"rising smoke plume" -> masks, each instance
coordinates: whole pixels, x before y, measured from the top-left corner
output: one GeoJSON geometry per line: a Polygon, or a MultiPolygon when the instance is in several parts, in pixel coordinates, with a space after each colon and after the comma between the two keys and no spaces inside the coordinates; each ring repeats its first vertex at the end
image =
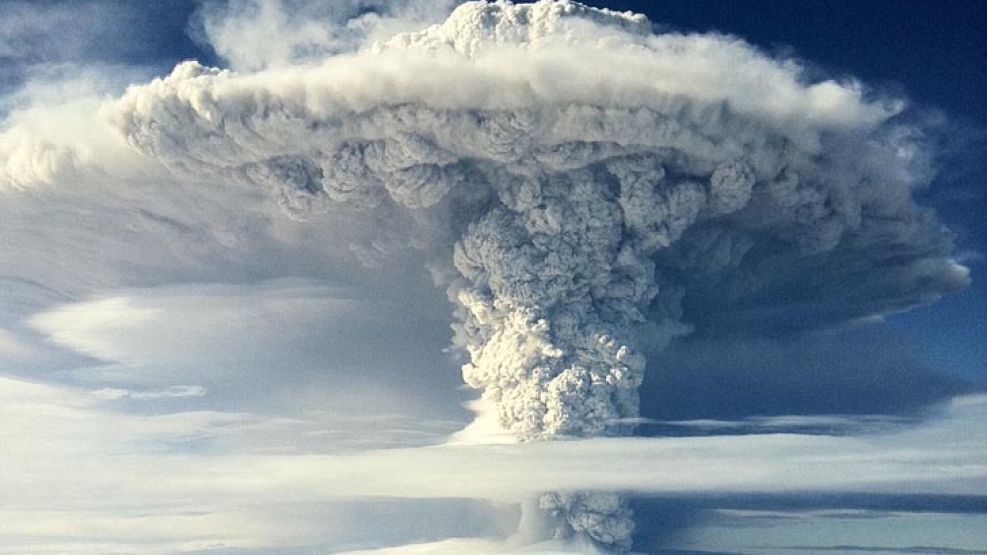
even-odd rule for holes
{"type": "MultiPolygon", "coordinates": [[[[645,378],[641,344],[651,349],[695,331],[724,326],[806,329],[874,316],[934,300],[967,284],[967,270],[950,259],[951,238],[930,212],[913,202],[912,193],[932,178],[920,129],[900,123],[903,103],[869,95],[858,83],[810,82],[797,62],[770,58],[735,37],[654,33],[644,16],[595,9],[566,1],[544,0],[534,4],[468,3],[439,25],[365,45],[355,52],[245,74],[182,63],[169,76],[131,89],[106,112],[135,150],[156,159],[176,175],[264,187],[296,218],[312,211],[362,213],[380,234],[354,251],[369,261],[395,248],[417,248],[456,306],[455,342],[470,355],[462,377],[496,407],[500,423],[522,440],[627,434],[638,414],[638,387],[645,378]]],[[[633,526],[625,501],[609,494],[548,494],[542,507],[556,515],[566,530],[618,548],[628,547],[633,526]]]]}

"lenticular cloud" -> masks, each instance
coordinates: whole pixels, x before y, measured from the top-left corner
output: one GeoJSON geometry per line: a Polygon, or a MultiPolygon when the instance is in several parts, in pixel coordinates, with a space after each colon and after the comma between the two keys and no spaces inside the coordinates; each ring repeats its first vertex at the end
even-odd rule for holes
{"type": "MultiPolygon", "coordinates": [[[[417,249],[456,305],[455,343],[469,353],[463,379],[496,406],[500,424],[521,440],[627,434],[638,412],[638,387],[645,377],[642,347],[652,349],[689,333],[729,327],[808,329],[904,309],[966,286],[967,270],[950,259],[951,238],[930,212],[914,203],[911,193],[931,178],[920,129],[900,123],[901,102],[869,96],[858,83],[811,82],[796,62],[768,57],[735,37],[654,33],[643,16],[590,8],[572,2],[544,0],[534,4],[468,2],[439,25],[365,45],[359,51],[244,75],[184,62],[167,77],[133,88],[106,110],[114,125],[134,148],[181,176],[265,188],[296,218],[314,211],[359,213],[379,231],[372,244],[354,248],[369,259],[393,248],[417,249]]],[[[601,543],[626,546],[633,525],[620,499],[554,496],[542,501],[567,515],[570,531],[583,532],[601,543]]]]}

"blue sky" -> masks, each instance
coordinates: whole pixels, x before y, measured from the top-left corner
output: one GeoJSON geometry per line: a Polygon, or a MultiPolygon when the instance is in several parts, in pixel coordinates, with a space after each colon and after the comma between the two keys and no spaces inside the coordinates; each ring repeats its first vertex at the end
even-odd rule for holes
{"type": "MultiPolygon", "coordinates": [[[[650,25],[584,14],[487,36],[482,18],[425,35],[402,35],[445,20],[455,2],[270,0],[138,2],[99,0],[32,2],[0,0],[0,387],[0,553],[338,553],[592,552],[607,545],[580,540],[578,503],[562,511],[572,541],[549,541],[552,520],[530,507],[544,491],[604,491],[635,512],[634,550],[644,553],[987,553],[987,351],[987,288],[981,280],[987,249],[984,148],[987,144],[987,6],[977,2],[608,2],[593,5],[646,14],[650,25]],[[612,391],[605,408],[622,417],[603,436],[574,441],[512,442],[503,413],[529,423],[524,391],[477,403],[478,390],[508,389],[498,371],[541,366],[582,339],[547,333],[525,314],[615,335],[617,343],[576,361],[612,367],[611,382],[643,374],[639,413],[612,391]],[[574,222],[616,193],[587,193],[587,183],[630,191],[624,176],[645,171],[679,197],[621,196],[628,250],[594,291],[578,282],[609,243],[574,222]],[[707,137],[678,136],[670,149],[647,133],[666,117],[707,137]],[[558,246],[553,234],[595,246],[560,258],[537,255],[558,246]],[[783,201],[796,169],[806,184],[790,222],[783,201]],[[526,214],[529,238],[496,228],[504,213],[526,214]],[[444,31],[466,37],[443,58],[444,31]],[[542,307],[557,290],[575,309],[542,307]],[[612,354],[625,339],[644,359],[612,354]],[[402,101],[432,112],[387,112],[402,101]],[[575,38],[562,49],[552,41],[560,28],[575,38]],[[648,125],[633,112],[641,107],[661,115],[648,125]],[[441,53],[419,59],[416,40],[441,53]],[[469,48],[491,53],[477,65],[469,48]],[[557,105],[590,107],[576,116],[557,105]],[[680,218],[647,219],[664,210],[680,218]]],[[[597,436],[564,394],[536,428],[597,436]]]]}

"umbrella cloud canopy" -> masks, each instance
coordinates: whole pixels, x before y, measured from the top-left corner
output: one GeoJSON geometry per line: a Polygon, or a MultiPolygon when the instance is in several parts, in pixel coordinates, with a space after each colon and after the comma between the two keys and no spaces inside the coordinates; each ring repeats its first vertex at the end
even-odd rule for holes
{"type": "Polygon", "coordinates": [[[798,62],[767,56],[739,39],[715,35],[656,34],[643,16],[590,8],[573,2],[545,0],[532,4],[472,2],[458,7],[442,24],[365,45],[359,51],[246,74],[182,62],[169,76],[134,87],[103,112],[135,150],[160,162],[175,175],[267,190],[296,218],[318,212],[359,214],[378,234],[353,250],[368,262],[398,248],[416,249],[456,305],[455,343],[469,353],[463,379],[496,405],[500,423],[522,440],[568,436],[623,435],[638,412],[638,388],[645,376],[642,349],[656,349],[680,336],[743,329],[804,330],[867,318],[929,302],[966,286],[969,272],[951,259],[952,237],[912,195],[932,178],[921,129],[902,118],[903,103],[870,94],[858,82],[812,81],[798,62]]]}

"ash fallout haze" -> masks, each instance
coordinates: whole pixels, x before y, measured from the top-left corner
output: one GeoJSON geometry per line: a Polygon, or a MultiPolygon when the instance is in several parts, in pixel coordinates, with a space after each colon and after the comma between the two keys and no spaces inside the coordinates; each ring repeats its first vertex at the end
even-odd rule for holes
{"type": "Polygon", "coordinates": [[[885,27],[863,8],[811,1],[799,11],[764,1],[587,5],[571,1],[185,0],[148,6],[115,0],[0,1],[0,543],[0,553],[962,553],[987,553],[987,294],[978,279],[985,255],[984,114],[984,9],[964,3],[894,3],[885,27]]]}

